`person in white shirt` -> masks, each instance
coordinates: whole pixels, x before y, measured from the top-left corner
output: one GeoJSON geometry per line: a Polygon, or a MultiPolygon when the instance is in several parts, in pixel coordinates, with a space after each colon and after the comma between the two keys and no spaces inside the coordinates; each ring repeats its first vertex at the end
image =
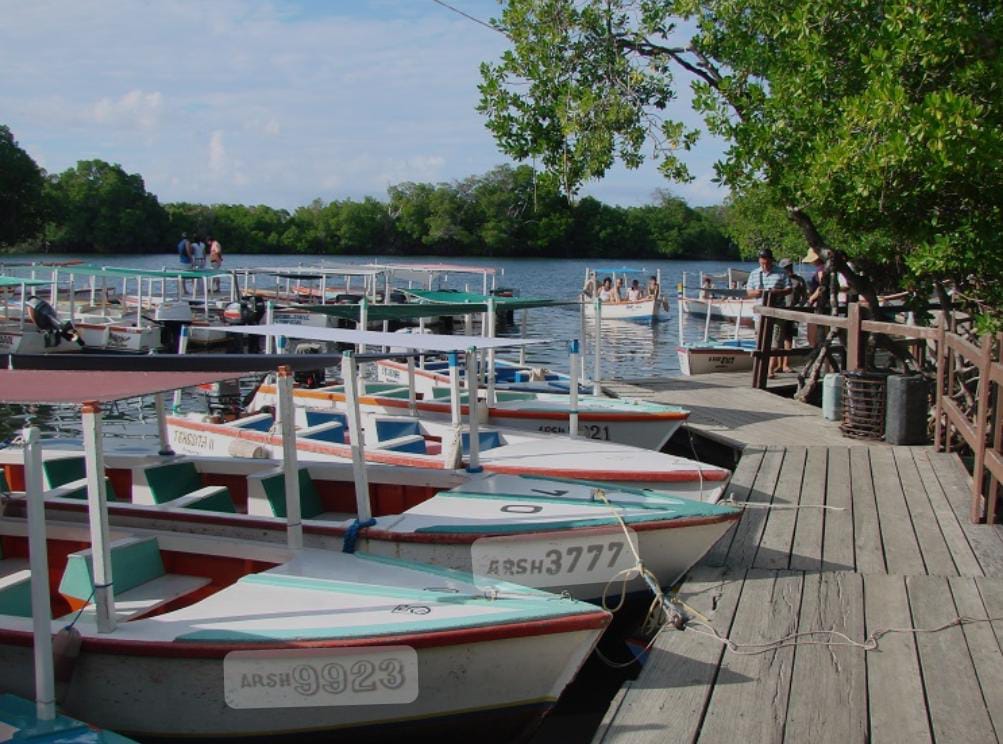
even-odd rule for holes
{"type": "Polygon", "coordinates": [[[630,287],[627,292],[627,302],[639,302],[642,297],[641,290],[639,286],[639,281],[635,279],[632,282],[630,287]]]}

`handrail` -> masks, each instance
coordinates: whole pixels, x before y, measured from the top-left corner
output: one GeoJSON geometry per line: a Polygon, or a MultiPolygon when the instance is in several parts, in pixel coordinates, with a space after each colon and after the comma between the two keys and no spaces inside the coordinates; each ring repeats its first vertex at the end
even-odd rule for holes
{"type": "Polygon", "coordinates": [[[937,450],[950,451],[959,438],[974,454],[970,512],[972,522],[995,522],[1003,477],[1003,333],[996,337],[996,349],[994,354],[992,337],[984,337],[978,345],[949,328],[942,317],[936,326],[924,326],[865,318],[870,308],[857,302],[847,304],[846,315],[823,315],[800,309],[774,307],[768,292],[763,305],[754,308],[760,318],[754,362],[753,385],[765,390],[769,358],[784,354],[784,349],[773,349],[773,327],[777,321],[791,321],[838,329],[843,336],[848,370],[863,368],[866,334],[875,333],[921,343],[936,362],[936,400],[934,406],[935,429],[934,446],[937,450]],[[954,397],[960,391],[959,370],[966,366],[978,368],[977,386],[970,392],[974,410],[966,414],[954,397]]]}

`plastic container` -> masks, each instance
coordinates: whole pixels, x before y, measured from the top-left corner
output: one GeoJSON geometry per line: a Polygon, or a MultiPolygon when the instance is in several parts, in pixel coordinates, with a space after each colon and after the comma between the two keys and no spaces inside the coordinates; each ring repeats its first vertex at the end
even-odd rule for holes
{"type": "Polygon", "coordinates": [[[927,379],[920,375],[893,375],[888,377],[885,428],[885,442],[896,445],[909,445],[925,443],[928,439],[928,424],[930,385],[927,379]]]}
{"type": "Polygon", "coordinates": [[[831,421],[841,421],[842,417],[842,376],[838,373],[828,373],[823,377],[822,394],[822,408],[824,419],[831,421]]]}

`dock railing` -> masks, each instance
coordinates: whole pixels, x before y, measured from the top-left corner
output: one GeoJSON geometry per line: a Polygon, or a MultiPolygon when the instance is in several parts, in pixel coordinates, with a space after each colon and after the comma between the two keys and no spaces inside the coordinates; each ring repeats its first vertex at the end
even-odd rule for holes
{"type": "Polygon", "coordinates": [[[913,354],[920,362],[925,354],[932,353],[936,363],[935,400],[933,408],[935,426],[933,447],[938,451],[953,451],[959,437],[972,452],[972,471],[970,517],[973,522],[995,523],[999,514],[1000,484],[1003,480],[1003,335],[984,334],[978,345],[956,331],[956,321],[945,322],[943,313],[933,327],[868,319],[868,306],[855,302],[848,303],[845,315],[828,315],[773,306],[773,299],[768,292],[763,304],[754,310],[760,317],[752,378],[753,387],[765,390],[770,358],[788,355],[788,350],[773,348],[775,323],[786,320],[844,331],[846,372],[864,369],[868,334],[876,333],[911,342],[913,354]],[[957,402],[964,399],[968,412],[957,402]]]}

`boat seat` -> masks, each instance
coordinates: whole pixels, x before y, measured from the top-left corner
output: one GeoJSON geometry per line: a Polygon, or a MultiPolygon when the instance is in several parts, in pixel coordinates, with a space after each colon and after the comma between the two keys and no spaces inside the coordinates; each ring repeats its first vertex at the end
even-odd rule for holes
{"type": "MultiPolygon", "coordinates": [[[[279,468],[247,476],[247,486],[248,494],[247,511],[248,515],[286,518],[286,505],[284,471],[279,468]]],[[[324,504],[317,492],[307,466],[299,466],[299,480],[301,515],[305,519],[343,519],[350,515],[324,511],[324,504]]]]}
{"type": "Polygon", "coordinates": [[[224,513],[238,513],[227,488],[206,487],[198,492],[190,493],[157,506],[159,510],[188,509],[193,509],[224,513]]]}
{"type": "Polygon", "coordinates": [[[412,434],[376,442],[373,447],[383,450],[420,454],[427,454],[425,438],[419,434],[412,434]]]}
{"type": "Polygon", "coordinates": [[[338,422],[347,429],[347,418],[346,414],[336,411],[328,411],[312,409],[306,409],[298,408],[297,413],[302,411],[306,427],[310,427],[334,421],[338,422]]]}
{"type": "MultiPolygon", "coordinates": [[[[54,496],[62,498],[87,499],[86,467],[85,458],[81,456],[45,458],[42,463],[43,486],[46,490],[46,497],[54,496]]],[[[105,480],[106,490],[106,498],[109,502],[117,500],[114,488],[110,480],[106,476],[105,480]]]]}
{"type": "Polygon", "coordinates": [[[271,430],[275,423],[273,416],[269,413],[261,413],[237,419],[228,425],[236,428],[267,432],[271,430]]]}
{"type": "Polygon", "coordinates": [[[408,436],[421,435],[420,425],[416,419],[405,417],[388,417],[376,415],[367,417],[365,426],[367,434],[372,433],[375,437],[376,442],[382,443],[388,440],[393,440],[408,436]]]}
{"type": "MultiPolygon", "coordinates": [[[[0,614],[27,617],[31,617],[30,582],[30,573],[28,560],[20,558],[3,558],[2,547],[0,547],[0,614]]],[[[5,485],[2,469],[0,471],[0,486],[5,485]]]]}
{"type": "MultiPolygon", "coordinates": [[[[499,432],[491,430],[489,431],[478,431],[479,451],[483,451],[495,448],[502,445],[502,441],[499,432]]],[[[463,454],[469,454],[470,439],[470,435],[469,431],[464,431],[461,436],[462,442],[463,454]]]]}
{"type": "Polygon", "coordinates": [[[193,462],[185,460],[176,460],[162,465],[146,466],[134,468],[132,473],[133,493],[133,503],[151,505],[165,504],[183,496],[196,495],[208,497],[224,491],[229,499],[229,489],[225,486],[203,486],[201,476],[193,462]]]}
{"type": "MultiPolygon", "coordinates": [[[[113,541],[110,546],[116,618],[123,622],[136,618],[208,585],[211,580],[205,577],[166,573],[156,537],[130,537],[113,541]]],[[[88,549],[69,554],[58,591],[77,609],[92,599],[94,590],[92,552],[88,549]]],[[[97,609],[89,603],[82,613],[93,615],[97,609]]]]}
{"type": "Polygon", "coordinates": [[[296,432],[297,438],[341,444],[345,444],[345,428],[340,421],[329,421],[301,429],[296,432]]]}

